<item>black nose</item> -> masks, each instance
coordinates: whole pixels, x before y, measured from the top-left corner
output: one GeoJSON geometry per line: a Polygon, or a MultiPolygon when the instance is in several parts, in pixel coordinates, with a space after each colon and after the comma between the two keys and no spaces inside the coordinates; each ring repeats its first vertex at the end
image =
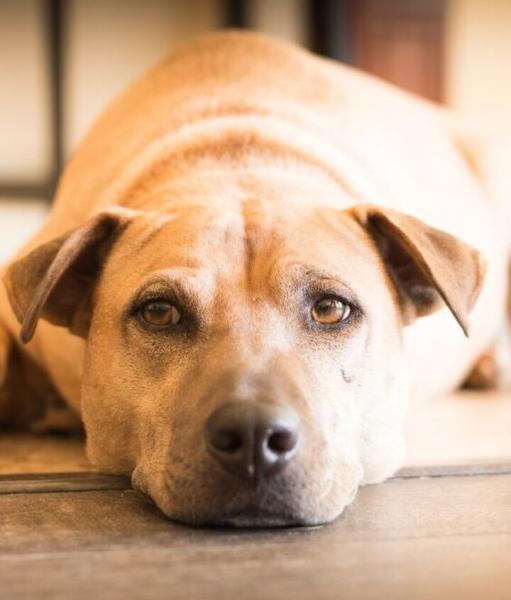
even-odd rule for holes
{"type": "Polygon", "coordinates": [[[209,452],[230,472],[247,479],[258,480],[263,476],[273,475],[284,468],[294,456],[298,447],[299,437],[299,420],[297,415],[292,409],[271,404],[242,401],[226,403],[215,411],[208,419],[206,425],[206,439],[209,452]]]}

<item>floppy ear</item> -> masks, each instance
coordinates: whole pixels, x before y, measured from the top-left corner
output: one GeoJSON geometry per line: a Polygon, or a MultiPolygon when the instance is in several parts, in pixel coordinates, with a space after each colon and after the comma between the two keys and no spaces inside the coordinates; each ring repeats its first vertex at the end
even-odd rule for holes
{"type": "Polygon", "coordinates": [[[468,316],[476,301],[484,281],[485,264],[478,251],[451,235],[436,229],[411,216],[374,206],[361,205],[352,209],[354,216],[367,230],[374,240],[397,289],[402,306],[405,323],[409,323],[417,317],[432,313],[445,303],[468,337],[468,316]]]}
{"type": "Polygon", "coordinates": [[[82,226],[38,247],[27,255],[10,265],[5,274],[4,281],[12,308],[21,325],[20,338],[25,343],[32,339],[39,318],[43,318],[56,325],[68,327],[72,333],[83,336],[87,334],[90,314],[89,305],[94,282],[99,272],[104,259],[115,238],[131,219],[133,215],[132,211],[120,208],[114,208],[97,214],[82,226]]]}

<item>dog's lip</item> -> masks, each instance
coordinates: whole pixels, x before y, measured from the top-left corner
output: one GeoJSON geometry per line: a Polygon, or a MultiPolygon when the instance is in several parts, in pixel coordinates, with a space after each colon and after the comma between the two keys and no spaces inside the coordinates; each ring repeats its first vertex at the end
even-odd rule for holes
{"type": "Polygon", "coordinates": [[[240,528],[251,529],[274,528],[286,528],[303,527],[312,526],[301,517],[288,511],[280,510],[270,510],[253,507],[220,513],[209,518],[203,523],[197,525],[212,528],[240,528]]]}
{"type": "MultiPolygon", "coordinates": [[[[260,492],[264,490],[268,491],[265,485],[260,482],[258,486],[251,488],[239,490],[226,502],[222,505],[218,505],[214,508],[210,505],[203,513],[187,514],[180,511],[176,512],[160,507],[170,520],[197,527],[216,528],[246,528],[251,529],[274,528],[305,527],[314,526],[318,523],[312,523],[303,515],[299,505],[293,506],[292,499],[286,499],[270,494],[272,506],[268,506],[268,496],[261,498],[260,492]],[[257,495],[254,498],[254,491],[257,495]]],[[[150,495],[144,494],[151,502],[158,504],[150,495]]]]}
{"type": "Polygon", "coordinates": [[[236,495],[228,502],[222,506],[218,505],[201,519],[198,520],[197,525],[214,528],[243,528],[250,529],[306,527],[314,524],[307,516],[303,506],[294,496],[284,497],[272,493],[266,488],[267,495],[243,496],[236,495]]]}

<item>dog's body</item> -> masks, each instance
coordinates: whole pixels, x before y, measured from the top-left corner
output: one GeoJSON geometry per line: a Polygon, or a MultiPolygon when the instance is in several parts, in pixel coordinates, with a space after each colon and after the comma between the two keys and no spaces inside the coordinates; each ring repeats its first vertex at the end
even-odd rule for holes
{"type": "MultiPolygon", "coordinates": [[[[22,405],[19,378],[6,376],[29,361],[77,414],[84,414],[90,456],[103,470],[134,474],[134,484],[152,495],[166,513],[186,521],[255,523],[318,522],[333,518],[353,496],[357,484],[386,478],[399,464],[404,405],[410,383],[413,395],[430,396],[459,386],[481,355],[493,346],[505,321],[510,220],[505,211],[505,189],[492,183],[498,180],[498,162],[486,161],[449,113],[346,67],[318,59],[287,45],[252,34],[221,33],[192,42],[137,83],[107,111],[81,145],[65,171],[50,219],[19,256],[46,247],[30,264],[16,261],[5,278],[11,302],[29,340],[39,313],[48,320],[39,322],[33,341],[23,348],[15,342],[20,328],[3,290],[0,296],[0,390],[4,378],[3,414],[14,421],[40,417],[41,408],[31,409],[33,394],[22,405]],[[196,399],[215,396],[202,380],[215,381],[225,395],[253,399],[254,394],[275,402],[275,389],[293,387],[292,402],[314,443],[292,477],[314,482],[279,512],[277,501],[246,496],[220,473],[212,484],[211,466],[172,468],[176,422],[203,421],[221,399],[205,407],[196,399]],[[119,290],[133,290],[146,274],[170,266],[201,271],[197,288],[209,298],[211,322],[202,337],[200,354],[184,344],[179,352],[195,365],[192,375],[180,361],[169,366],[160,342],[140,342],[148,356],[159,345],[148,366],[116,340],[115,317],[110,301],[126,302],[119,290]],[[342,387],[354,380],[364,408],[355,408],[352,400],[331,409],[339,385],[335,361],[341,352],[332,340],[318,341],[295,330],[285,306],[291,305],[294,292],[286,288],[284,305],[267,291],[306,259],[330,275],[338,266],[355,297],[368,292],[370,307],[362,310],[370,325],[352,325],[354,342],[343,342],[342,387]],[[68,301],[56,300],[64,269],[69,267],[73,244],[61,246],[68,231],[80,227],[107,211],[107,218],[74,237],[81,251],[72,284],[89,278],[83,247],[104,242],[114,228],[119,242],[109,243],[94,262],[105,265],[93,298],[66,282],[58,294],[74,297],[72,317],[68,301]],[[437,228],[479,250],[487,264],[485,282],[471,318],[468,340],[446,309],[417,322],[414,318],[437,308],[437,301],[419,291],[432,284],[462,325],[481,287],[482,265],[465,245],[460,251],[451,237],[436,241],[437,228]],[[399,264],[389,277],[376,255],[391,247],[384,259],[391,262],[395,245],[419,266],[420,278],[403,296],[399,264]],[[209,481],[208,496],[216,493],[225,507],[235,495],[232,513],[191,500],[185,491],[198,481],[209,481]],[[174,404],[150,403],[149,381],[171,397],[186,397],[196,412],[194,417],[182,415],[174,404]],[[68,250],[43,299],[40,282],[62,246],[68,250]],[[436,248],[423,250],[424,236],[402,212],[436,229],[425,232],[436,248]],[[322,451],[323,438],[341,433],[347,441],[322,451]],[[329,410],[315,406],[312,397],[328,398],[329,410]],[[405,351],[401,349],[401,324],[414,321],[406,330],[405,351]],[[275,280],[268,270],[271,262],[283,266],[275,280]],[[339,225],[333,223],[337,212],[350,216],[339,225]],[[343,476],[338,484],[331,472],[335,465],[343,476]],[[277,364],[270,382],[260,378],[277,364]],[[172,490],[173,483],[185,489],[178,498],[172,490]],[[145,399],[134,409],[129,396],[145,399]],[[154,479],[168,468],[164,484],[154,479]],[[145,384],[132,377],[138,369],[145,384]],[[120,407],[122,393],[129,408],[120,407]],[[168,239],[176,248],[169,256],[168,239]],[[385,323],[371,325],[379,315],[385,323]]],[[[279,480],[279,498],[292,484],[279,480]]],[[[182,442],[190,457],[195,452],[188,438],[182,442]]]]}

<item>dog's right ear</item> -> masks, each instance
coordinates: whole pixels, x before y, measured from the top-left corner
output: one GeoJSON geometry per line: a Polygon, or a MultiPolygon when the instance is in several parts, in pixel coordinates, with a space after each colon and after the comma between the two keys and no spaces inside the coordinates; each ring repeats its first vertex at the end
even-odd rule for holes
{"type": "Polygon", "coordinates": [[[82,226],[38,247],[27,255],[10,265],[4,277],[4,282],[12,309],[21,325],[20,338],[25,344],[33,337],[39,318],[43,318],[56,325],[68,327],[72,333],[83,336],[87,334],[90,314],[89,305],[92,291],[103,262],[114,240],[134,216],[134,211],[116,207],[97,214],[82,226]]]}

